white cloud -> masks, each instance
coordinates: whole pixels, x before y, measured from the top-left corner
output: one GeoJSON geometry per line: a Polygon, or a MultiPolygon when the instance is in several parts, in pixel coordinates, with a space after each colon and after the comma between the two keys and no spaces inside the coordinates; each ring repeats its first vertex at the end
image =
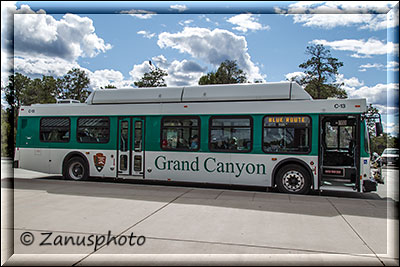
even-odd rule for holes
{"type": "Polygon", "coordinates": [[[150,72],[151,68],[151,66],[149,63],[149,61],[145,61],[140,64],[134,65],[132,70],[129,73],[132,79],[132,80],[137,81],[141,79],[146,72],[150,72]]]}
{"type": "Polygon", "coordinates": [[[363,86],[360,88],[353,90],[347,91],[350,98],[366,98],[368,103],[377,104],[385,106],[392,107],[398,106],[399,88],[399,83],[392,83],[390,84],[378,84],[374,86],[363,86]]]}
{"type": "Polygon", "coordinates": [[[346,79],[343,74],[339,74],[337,75],[336,76],[336,82],[338,83],[342,83],[345,85],[343,86],[354,87],[358,87],[364,85],[364,83],[363,81],[359,81],[357,77],[353,77],[346,79]]]}
{"type": "Polygon", "coordinates": [[[93,57],[112,48],[112,46],[96,35],[92,20],[86,17],[82,17],[72,14],[65,14],[60,20],[56,20],[53,16],[46,14],[44,10],[40,10],[35,13],[28,5],[21,5],[21,9],[17,9],[14,2],[7,6],[2,1],[2,15],[1,78],[2,85],[8,83],[9,67],[6,65],[12,63],[12,57],[14,56],[14,71],[22,73],[26,75],[40,75],[63,76],[72,68],[81,68],[77,62],[78,57],[93,57]],[[12,37],[14,38],[14,54],[10,55],[7,46],[12,37]],[[14,32],[14,36],[6,35],[7,29],[13,26],[14,32]],[[8,24],[7,28],[4,24],[8,24]]]}
{"type": "Polygon", "coordinates": [[[133,88],[134,86],[133,81],[131,80],[125,80],[123,74],[120,72],[115,70],[109,69],[105,69],[101,70],[97,70],[93,72],[88,71],[88,76],[90,80],[90,84],[92,88],[97,89],[103,87],[103,88],[108,85],[112,85],[116,87],[117,88],[133,88]]]}
{"type": "Polygon", "coordinates": [[[184,60],[180,61],[174,60],[170,65],[166,71],[170,74],[166,78],[166,82],[168,86],[184,86],[197,85],[200,78],[204,73],[205,69],[203,69],[196,63],[192,61],[184,60]]]}
{"type": "Polygon", "coordinates": [[[132,9],[130,10],[125,10],[120,12],[120,14],[127,14],[134,17],[141,19],[149,19],[153,17],[156,13],[151,11],[141,10],[132,9]]]}
{"type": "Polygon", "coordinates": [[[40,56],[58,57],[72,61],[80,57],[94,57],[100,53],[109,50],[112,46],[106,43],[96,35],[92,20],[86,17],[82,17],[72,14],[65,14],[61,20],[55,20],[52,16],[45,14],[14,14],[14,55],[21,56],[27,55],[32,56],[40,56]]]}
{"type": "Polygon", "coordinates": [[[164,69],[168,68],[169,64],[167,60],[164,55],[160,55],[158,56],[152,57],[152,61],[156,64],[157,67],[164,69]]]}
{"type": "Polygon", "coordinates": [[[306,76],[304,72],[291,72],[293,73],[289,73],[285,75],[286,80],[291,81],[298,79],[300,79],[306,76]]]}
{"type": "Polygon", "coordinates": [[[137,34],[142,35],[144,35],[142,36],[148,39],[152,39],[151,38],[155,37],[156,34],[155,33],[151,33],[147,31],[141,30],[142,31],[138,31],[137,34]]]}
{"type": "Polygon", "coordinates": [[[180,12],[182,12],[188,9],[186,5],[182,5],[176,4],[178,5],[171,5],[170,7],[171,9],[175,9],[179,11],[180,12]]]}
{"type": "Polygon", "coordinates": [[[219,29],[210,30],[205,28],[191,27],[185,27],[183,31],[176,33],[163,32],[158,37],[158,44],[160,48],[173,48],[179,50],[180,53],[189,53],[192,57],[200,59],[215,66],[219,66],[224,60],[236,60],[238,67],[242,69],[247,73],[249,80],[264,80],[265,76],[261,74],[259,69],[251,60],[251,58],[247,51],[247,43],[245,37],[236,35],[230,31],[219,29]]]}
{"type": "Polygon", "coordinates": [[[365,71],[368,69],[375,69],[385,71],[399,71],[399,63],[395,61],[390,61],[385,65],[378,63],[372,63],[374,64],[369,63],[362,65],[359,66],[359,71],[365,71]]]}
{"type": "Polygon", "coordinates": [[[359,40],[355,39],[347,39],[335,41],[319,40],[314,40],[310,42],[316,44],[321,44],[325,46],[328,46],[335,50],[355,52],[355,54],[350,55],[353,57],[370,57],[373,55],[383,55],[389,53],[398,53],[399,43],[395,44],[391,42],[385,43],[381,41],[374,38],[370,38],[366,41],[363,39],[359,40]]]}
{"type": "Polygon", "coordinates": [[[384,66],[382,64],[378,63],[370,64],[372,63],[366,63],[368,64],[360,65],[359,68],[362,69],[366,69],[373,68],[380,69],[384,66]]]}
{"type": "Polygon", "coordinates": [[[53,57],[39,56],[28,56],[24,57],[14,57],[14,67],[16,72],[22,73],[26,75],[40,75],[57,76],[57,77],[65,75],[67,72],[73,68],[79,68],[79,65],[75,61],[73,62],[60,58],[53,57]]]}
{"type": "Polygon", "coordinates": [[[396,20],[396,12],[391,11],[388,16],[386,15],[396,4],[396,2],[377,1],[371,2],[362,1],[356,2],[347,1],[337,2],[333,1],[329,2],[302,1],[292,4],[290,4],[288,9],[279,8],[275,8],[276,13],[289,15],[293,17],[294,23],[299,23],[306,27],[318,27],[326,29],[329,29],[340,26],[357,26],[361,29],[378,30],[386,29],[388,27],[393,27],[398,26],[398,16],[396,20]]]}
{"type": "Polygon", "coordinates": [[[98,89],[110,84],[115,86],[118,88],[122,88],[133,87],[133,80],[125,80],[122,73],[118,71],[110,69],[97,70],[93,72],[81,66],[76,62],[71,62],[62,58],[48,57],[41,56],[39,57],[15,57],[14,64],[15,71],[23,74],[27,76],[32,76],[43,75],[57,77],[61,77],[68,73],[67,72],[73,68],[78,68],[86,72],[90,80],[90,88],[94,89],[98,89]]]}
{"type": "Polygon", "coordinates": [[[394,61],[390,61],[386,66],[387,70],[392,71],[399,71],[399,62],[394,61]]]}
{"type": "Polygon", "coordinates": [[[399,107],[397,106],[389,106],[377,104],[374,104],[374,108],[375,106],[379,111],[381,115],[391,115],[389,116],[398,115],[399,113],[399,107]]]}
{"type": "Polygon", "coordinates": [[[228,19],[227,21],[238,26],[233,28],[234,29],[239,31],[246,32],[249,30],[255,31],[258,30],[268,30],[270,29],[269,25],[265,26],[259,23],[257,18],[255,15],[251,14],[239,14],[228,19]]]}
{"type": "Polygon", "coordinates": [[[384,132],[386,132],[392,135],[393,136],[399,136],[399,129],[398,118],[395,124],[395,122],[388,122],[382,121],[383,126],[384,128],[384,132]]]}
{"type": "MultiPolygon", "coordinates": [[[[201,67],[197,62],[191,61],[185,59],[181,61],[175,60],[170,62],[162,55],[152,57],[153,66],[154,65],[164,70],[168,73],[168,76],[164,77],[167,86],[184,86],[197,85],[199,78],[203,75],[207,68],[201,67]]],[[[150,71],[152,67],[150,65],[148,61],[145,61],[140,64],[134,65],[130,73],[132,80],[137,81],[141,79],[145,73],[150,71]]]]}
{"type": "Polygon", "coordinates": [[[184,20],[186,21],[181,21],[180,20],[179,25],[184,26],[185,26],[194,22],[193,20],[184,20]]]}

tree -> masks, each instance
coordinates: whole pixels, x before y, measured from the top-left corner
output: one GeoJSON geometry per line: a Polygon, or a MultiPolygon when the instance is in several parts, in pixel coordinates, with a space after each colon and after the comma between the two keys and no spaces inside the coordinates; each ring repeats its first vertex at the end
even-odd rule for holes
{"type": "Polygon", "coordinates": [[[4,110],[2,106],[2,142],[6,140],[7,144],[2,149],[2,155],[5,154],[13,158],[15,144],[18,109],[23,105],[29,105],[39,103],[55,103],[57,97],[66,98],[71,98],[83,101],[88,97],[89,91],[85,89],[89,86],[89,80],[85,72],[78,69],[72,69],[61,79],[57,79],[51,76],[42,76],[42,79],[38,78],[32,79],[19,73],[15,73],[15,75],[10,75],[8,83],[2,90],[4,93],[4,97],[8,105],[7,105],[4,110]]]}
{"type": "Polygon", "coordinates": [[[315,99],[325,99],[329,97],[347,98],[347,94],[345,90],[340,87],[344,84],[339,84],[335,83],[339,68],[343,66],[343,63],[338,61],[338,59],[331,56],[330,51],[320,44],[307,46],[306,53],[312,57],[298,66],[304,70],[305,76],[299,80],[300,84],[305,85],[305,90],[315,99]]]}
{"type": "Polygon", "coordinates": [[[11,126],[8,120],[9,120],[6,110],[1,107],[1,155],[2,157],[6,157],[12,154],[12,151],[10,151],[8,141],[10,136],[12,136],[11,127],[11,126]]]}
{"type": "Polygon", "coordinates": [[[109,84],[103,87],[100,87],[100,89],[111,89],[118,88],[116,86],[109,84]]]}
{"type": "Polygon", "coordinates": [[[74,68],[65,75],[63,77],[58,84],[60,88],[59,97],[63,99],[72,99],[77,100],[81,102],[85,101],[89,95],[90,91],[87,89],[90,83],[90,81],[85,71],[77,68],[74,68]]]}
{"type": "Polygon", "coordinates": [[[398,137],[394,137],[386,133],[384,133],[380,136],[372,136],[371,139],[371,153],[375,152],[380,155],[381,155],[384,149],[388,147],[398,147],[398,137]]]}
{"type": "Polygon", "coordinates": [[[238,68],[236,61],[227,60],[222,62],[216,72],[211,72],[201,77],[200,78],[198,83],[199,85],[214,84],[229,84],[246,83],[247,81],[246,73],[242,70],[238,68]]]}
{"type": "Polygon", "coordinates": [[[21,104],[25,104],[25,100],[26,92],[30,86],[31,80],[30,78],[19,73],[14,74],[16,75],[10,75],[8,79],[9,83],[4,87],[4,91],[5,99],[10,108],[13,108],[14,111],[17,111],[21,104]]]}
{"type": "Polygon", "coordinates": [[[138,81],[133,83],[138,87],[140,88],[143,87],[165,87],[167,86],[164,79],[165,76],[168,76],[167,72],[157,67],[155,67],[149,72],[145,73],[143,77],[138,81]]]}
{"type": "Polygon", "coordinates": [[[5,152],[7,156],[13,157],[15,144],[16,130],[15,128],[16,126],[18,110],[21,105],[25,104],[25,98],[26,94],[25,92],[29,89],[31,80],[27,77],[19,73],[14,74],[16,75],[10,75],[8,84],[3,88],[5,99],[8,105],[4,112],[2,108],[2,144],[5,144],[4,152],[2,147],[2,156],[5,152]],[[3,143],[4,140],[7,143],[3,143]],[[5,138],[3,135],[6,134],[5,138]]]}

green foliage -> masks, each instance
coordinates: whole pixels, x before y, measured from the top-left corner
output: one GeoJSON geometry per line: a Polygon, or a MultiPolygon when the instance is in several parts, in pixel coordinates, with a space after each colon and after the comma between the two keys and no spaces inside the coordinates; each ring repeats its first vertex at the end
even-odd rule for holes
{"type": "Polygon", "coordinates": [[[62,99],[73,99],[82,102],[86,100],[90,93],[88,89],[90,81],[85,71],[77,68],[74,68],[65,75],[63,77],[59,82],[59,97],[62,99]]]}
{"type": "Polygon", "coordinates": [[[198,83],[199,85],[214,84],[229,84],[246,83],[247,81],[246,73],[242,70],[238,68],[236,61],[227,60],[222,62],[216,72],[211,72],[205,75],[200,78],[198,83]]]}
{"type": "Polygon", "coordinates": [[[55,78],[51,76],[43,76],[39,78],[32,79],[19,73],[9,76],[9,82],[2,90],[4,93],[4,98],[8,105],[6,108],[2,108],[1,114],[2,148],[1,150],[2,156],[8,156],[13,157],[15,144],[18,109],[23,105],[29,105],[39,103],[55,103],[57,98],[69,98],[81,101],[85,101],[89,94],[88,87],[90,82],[88,77],[85,72],[79,69],[72,69],[63,78],[55,78]]]}
{"type": "Polygon", "coordinates": [[[166,84],[164,78],[166,76],[168,76],[167,72],[157,67],[153,69],[149,72],[145,73],[143,77],[138,81],[133,83],[138,87],[140,88],[143,87],[166,87],[166,84]]]}
{"type": "Polygon", "coordinates": [[[1,157],[6,157],[10,155],[11,155],[9,150],[8,139],[9,136],[13,136],[11,134],[11,127],[9,122],[8,121],[8,116],[6,110],[3,109],[3,106],[1,109],[1,157]]]}
{"type": "Polygon", "coordinates": [[[345,90],[341,88],[334,84],[326,84],[320,83],[316,80],[312,80],[306,85],[305,90],[306,91],[314,98],[312,99],[326,99],[330,97],[332,97],[342,99],[347,98],[347,94],[345,90]]]}
{"type": "Polygon", "coordinates": [[[307,46],[306,53],[312,57],[298,66],[303,69],[305,69],[305,77],[296,81],[305,86],[305,90],[315,99],[325,99],[329,97],[347,98],[347,94],[345,90],[341,89],[342,84],[335,83],[335,78],[338,73],[338,69],[343,66],[343,62],[339,62],[337,58],[333,58],[330,53],[330,50],[325,48],[322,44],[307,46]]]}
{"type": "Polygon", "coordinates": [[[118,88],[113,85],[109,84],[103,87],[100,87],[100,89],[111,89],[118,88]]]}
{"type": "Polygon", "coordinates": [[[374,152],[379,153],[377,154],[381,155],[384,149],[387,148],[394,148],[398,147],[399,143],[399,141],[398,137],[394,137],[385,133],[384,133],[380,136],[371,136],[371,153],[374,152]]]}

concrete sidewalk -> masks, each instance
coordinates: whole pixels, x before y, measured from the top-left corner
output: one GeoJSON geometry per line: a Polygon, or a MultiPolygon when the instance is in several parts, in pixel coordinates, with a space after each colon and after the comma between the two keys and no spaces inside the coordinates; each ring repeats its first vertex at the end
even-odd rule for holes
{"type": "Polygon", "coordinates": [[[365,198],[309,195],[300,196],[252,191],[140,184],[125,182],[116,183],[96,181],[78,182],[62,180],[58,177],[39,178],[40,174],[16,169],[15,179],[2,178],[2,193],[9,196],[1,200],[3,214],[12,218],[12,210],[4,214],[7,207],[14,205],[14,220],[2,220],[2,240],[10,233],[8,242],[2,243],[2,265],[6,259],[6,265],[37,264],[76,265],[147,264],[179,264],[280,265],[398,265],[398,227],[397,202],[377,197],[365,198]],[[92,237],[106,237],[109,232],[118,242],[103,243],[94,250],[94,245],[60,244],[67,238],[74,240],[92,237]],[[143,245],[131,245],[126,242],[132,235],[146,237],[143,245]],[[32,245],[23,245],[31,238],[24,239],[27,231],[35,238],[32,245]],[[48,232],[53,234],[46,240],[52,245],[41,245],[48,232]],[[11,259],[3,256],[12,254],[11,259]],[[5,244],[9,246],[3,250],[5,244]]]}
{"type": "MultiPolygon", "coordinates": [[[[269,254],[279,261],[285,254],[299,254],[299,259],[315,261],[315,257],[325,261],[324,254],[333,262],[337,254],[341,260],[378,264],[389,263],[398,258],[394,245],[388,237],[389,227],[398,227],[394,203],[380,200],[353,199],[313,196],[295,196],[272,193],[233,191],[166,186],[63,181],[38,179],[14,179],[14,257],[20,254],[85,254],[73,259],[70,263],[90,264],[102,254],[125,254],[121,259],[130,254],[269,254]],[[146,237],[146,244],[137,247],[113,245],[104,246],[94,252],[94,247],[72,246],[40,246],[37,242],[27,247],[20,242],[21,233],[29,231],[39,240],[43,239],[43,233],[53,232],[55,236],[77,236],[104,235],[111,231],[114,236],[128,235],[132,232],[137,236],[141,235],[146,237]]],[[[13,229],[9,224],[7,229],[13,229]]],[[[14,262],[12,257],[10,263],[14,262]]]]}

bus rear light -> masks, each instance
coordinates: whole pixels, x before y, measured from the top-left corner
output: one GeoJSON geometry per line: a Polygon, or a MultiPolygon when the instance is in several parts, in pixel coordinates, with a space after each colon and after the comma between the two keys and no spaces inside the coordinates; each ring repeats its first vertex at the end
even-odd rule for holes
{"type": "Polygon", "coordinates": [[[362,106],[358,105],[355,105],[356,108],[360,108],[362,106]]]}
{"type": "Polygon", "coordinates": [[[184,108],[188,108],[188,106],[186,105],[184,105],[184,108]]]}

